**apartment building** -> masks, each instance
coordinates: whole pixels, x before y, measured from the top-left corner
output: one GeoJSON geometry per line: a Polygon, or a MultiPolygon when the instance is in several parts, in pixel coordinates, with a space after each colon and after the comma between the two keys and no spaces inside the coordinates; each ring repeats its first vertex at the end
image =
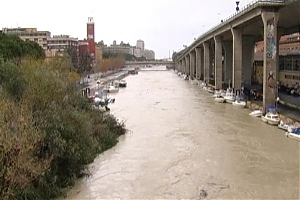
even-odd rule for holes
{"type": "MultiPolygon", "coordinates": [[[[282,36],[279,42],[279,73],[278,78],[280,83],[284,85],[292,85],[300,82],[300,33],[295,33],[290,35],[282,36]]],[[[262,84],[263,76],[263,54],[264,48],[263,41],[256,43],[255,49],[254,72],[254,81],[258,83],[258,84],[262,84]]]]}
{"type": "Polygon", "coordinates": [[[51,33],[48,31],[38,31],[37,28],[4,28],[3,27],[2,32],[6,34],[11,34],[19,36],[22,40],[27,41],[32,41],[37,42],[46,52],[47,48],[47,42],[50,37],[51,37],[51,33]]]}
{"type": "Polygon", "coordinates": [[[58,56],[62,56],[66,49],[71,48],[75,48],[77,52],[78,50],[78,38],[74,38],[69,36],[70,35],[54,35],[53,37],[49,38],[48,39],[46,55],[48,57],[58,56]]]}

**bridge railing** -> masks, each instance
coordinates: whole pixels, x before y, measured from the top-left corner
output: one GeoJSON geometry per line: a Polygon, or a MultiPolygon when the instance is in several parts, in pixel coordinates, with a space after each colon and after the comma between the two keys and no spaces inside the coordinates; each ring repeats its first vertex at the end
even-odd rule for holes
{"type": "Polygon", "coordinates": [[[296,0],[253,0],[253,1],[243,7],[237,12],[234,13],[223,20],[223,22],[220,22],[216,25],[207,31],[203,33],[190,45],[185,49],[180,52],[181,54],[181,55],[189,51],[190,47],[197,43],[202,38],[213,32],[223,26],[224,24],[230,22],[228,21],[232,21],[238,17],[242,15],[259,6],[268,5],[284,5],[292,1],[298,1],[296,0]]]}

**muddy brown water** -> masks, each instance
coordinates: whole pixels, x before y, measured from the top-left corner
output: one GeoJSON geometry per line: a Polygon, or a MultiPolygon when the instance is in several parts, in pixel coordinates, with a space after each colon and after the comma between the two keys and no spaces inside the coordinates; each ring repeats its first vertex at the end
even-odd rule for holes
{"type": "Polygon", "coordinates": [[[299,142],[286,138],[283,131],[263,123],[260,119],[249,116],[249,110],[234,107],[229,104],[214,103],[212,96],[198,86],[192,85],[175,74],[171,71],[151,71],[129,76],[126,79],[129,86],[110,96],[116,98],[116,103],[111,106],[111,112],[126,123],[129,132],[120,138],[120,142],[113,148],[103,153],[89,166],[91,173],[90,177],[79,179],[69,193],[67,199],[209,199],[299,199],[299,142]]]}

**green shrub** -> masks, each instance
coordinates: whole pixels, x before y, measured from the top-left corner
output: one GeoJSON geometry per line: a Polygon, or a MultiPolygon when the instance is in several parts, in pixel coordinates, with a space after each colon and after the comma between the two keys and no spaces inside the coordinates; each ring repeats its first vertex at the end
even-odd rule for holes
{"type": "Polygon", "coordinates": [[[31,61],[24,62],[18,67],[12,63],[4,62],[0,67],[1,86],[0,93],[0,113],[4,113],[0,117],[0,162],[0,196],[4,199],[47,199],[56,197],[63,194],[65,188],[72,185],[76,179],[86,173],[86,165],[92,162],[98,154],[115,145],[118,137],[126,132],[124,123],[120,122],[112,115],[104,116],[101,111],[92,109],[90,102],[81,95],[74,85],[74,81],[69,77],[65,59],[61,58],[49,63],[43,63],[31,61]]]}

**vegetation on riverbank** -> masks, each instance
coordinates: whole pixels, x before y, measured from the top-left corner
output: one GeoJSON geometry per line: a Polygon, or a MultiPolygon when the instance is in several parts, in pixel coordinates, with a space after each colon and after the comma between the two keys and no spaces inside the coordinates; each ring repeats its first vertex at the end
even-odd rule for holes
{"type": "Polygon", "coordinates": [[[4,53],[0,57],[0,174],[0,199],[50,199],[62,195],[64,188],[73,184],[76,178],[86,174],[86,165],[92,162],[98,154],[115,145],[118,137],[126,132],[124,124],[111,115],[104,117],[100,111],[92,109],[91,103],[87,99],[83,98],[75,86],[73,74],[69,71],[71,62],[67,57],[59,58],[45,62],[41,57],[39,61],[33,54],[32,59],[27,59],[17,63],[10,58],[4,59],[4,53]]]}

